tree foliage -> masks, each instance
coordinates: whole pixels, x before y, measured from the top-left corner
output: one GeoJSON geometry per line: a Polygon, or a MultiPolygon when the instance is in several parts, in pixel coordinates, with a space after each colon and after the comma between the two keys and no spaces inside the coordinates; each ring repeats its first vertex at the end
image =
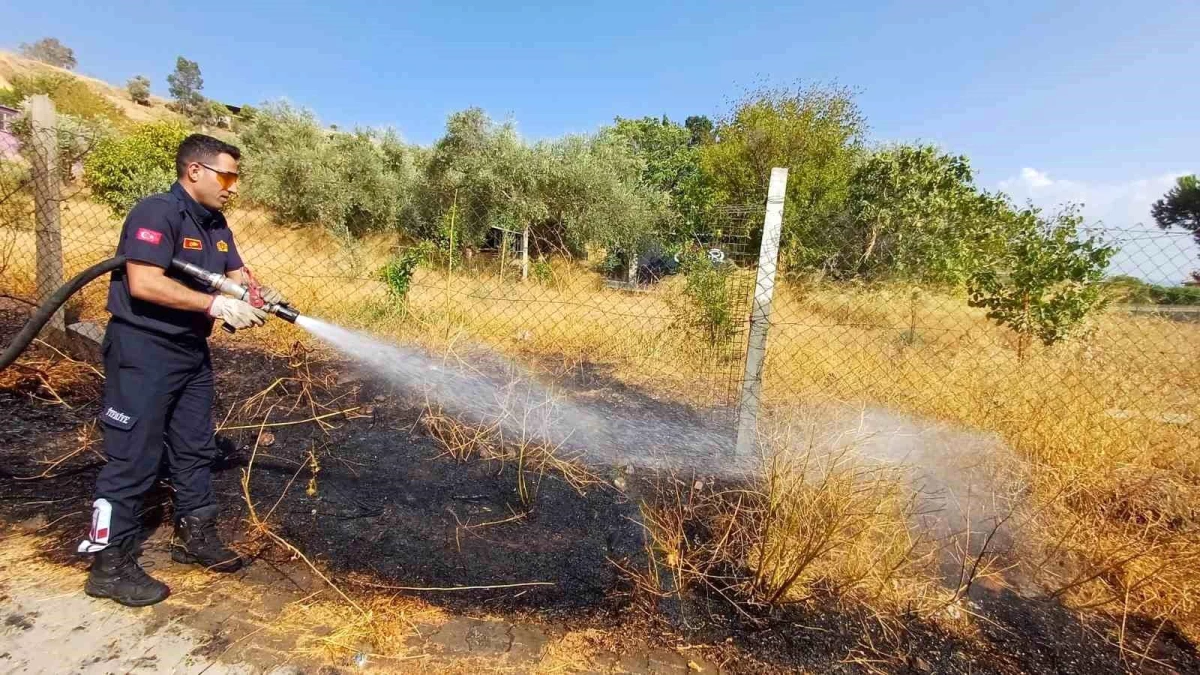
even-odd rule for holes
{"type": "Polygon", "coordinates": [[[426,173],[427,199],[423,201],[425,234],[448,242],[448,236],[441,216],[456,204],[459,217],[454,221],[456,245],[479,246],[490,236],[493,228],[520,232],[526,225],[543,220],[549,215],[539,190],[545,168],[544,157],[520,139],[511,123],[495,123],[480,109],[472,108],[451,115],[447,122],[445,135],[433,145],[426,173]]]}
{"type": "Polygon", "coordinates": [[[403,227],[401,217],[410,201],[414,179],[410,152],[393,134],[365,131],[350,133],[332,132],[322,129],[311,112],[280,103],[261,108],[240,135],[244,153],[242,171],[246,178],[242,194],[248,201],[270,209],[281,223],[318,224],[344,237],[403,227]]]}
{"type": "Polygon", "coordinates": [[[1152,205],[1151,214],[1160,228],[1165,229],[1177,227],[1191,232],[1198,243],[1200,243],[1200,177],[1194,174],[1179,177],[1175,185],[1167,194],[1152,205]]]}
{"type": "Polygon", "coordinates": [[[65,69],[71,70],[75,68],[77,63],[73,50],[54,37],[45,37],[31,44],[23,42],[19,47],[19,51],[22,56],[65,69]]]}
{"type": "Polygon", "coordinates": [[[169,92],[174,101],[175,109],[191,119],[199,121],[205,118],[209,111],[205,103],[205,99],[201,92],[203,88],[203,81],[198,63],[179,56],[176,62],[175,70],[167,77],[169,92]]]}
{"type": "MultiPolygon", "coordinates": [[[[695,226],[712,197],[701,170],[699,149],[692,143],[693,133],[686,127],[664,118],[645,117],[640,119],[617,118],[615,124],[604,131],[623,143],[632,155],[643,161],[642,181],[651,188],[670,196],[672,210],[679,215],[684,223],[695,226]]],[[[693,116],[693,126],[702,129],[703,125],[693,116]]],[[[660,229],[666,229],[665,222],[660,229]]]]}
{"type": "Polygon", "coordinates": [[[684,125],[689,131],[689,144],[694,147],[711,143],[714,141],[714,134],[715,126],[713,122],[709,117],[702,115],[694,115],[686,118],[684,125]]]}
{"type": "Polygon", "coordinates": [[[826,270],[840,278],[853,277],[902,279],[951,284],[962,282],[978,257],[1004,235],[996,229],[1004,224],[1007,204],[975,188],[970,162],[963,156],[954,156],[927,145],[898,145],[871,152],[856,168],[851,179],[844,216],[834,218],[824,230],[812,232],[804,245],[826,270]]]}
{"type": "Polygon", "coordinates": [[[150,91],[151,83],[149,79],[142,75],[138,75],[130,79],[127,84],[127,89],[132,101],[140,105],[146,106],[150,106],[150,91]]]}
{"type": "Polygon", "coordinates": [[[717,202],[732,204],[763,204],[772,167],[789,167],[783,231],[783,254],[788,265],[818,266],[826,252],[809,246],[814,237],[820,240],[820,230],[843,209],[862,148],[866,123],[850,91],[836,86],[789,89],[762,89],[750,92],[739,101],[730,113],[716,122],[716,142],[701,147],[701,166],[712,182],[717,202]]]}
{"type": "Polygon", "coordinates": [[[174,159],[178,146],[189,133],[189,129],[179,123],[157,122],[137,126],[128,135],[104,139],[87,155],[84,165],[86,182],[91,188],[94,198],[109,206],[116,215],[123,215],[139,200],[146,196],[167,190],[176,178],[174,159]]]}
{"type": "Polygon", "coordinates": [[[1076,333],[1088,315],[1103,307],[1110,299],[1104,288],[1105,272],[1116,249],[1093,237],[1081,239],[1077,230],[1082,220],[1071,208],[1050,219],[1043,218],[1036,209],[1029,208],[1014,214],[1014,226],[1002,251],[972,272],[969,282],[969,302],[972,306],[985,308],[989,318],[1014,330],[1018,336],[1018,354],[1023,357],[1032,338],[1036,337],[1046,345],[1052,345],[1076,333]]]}

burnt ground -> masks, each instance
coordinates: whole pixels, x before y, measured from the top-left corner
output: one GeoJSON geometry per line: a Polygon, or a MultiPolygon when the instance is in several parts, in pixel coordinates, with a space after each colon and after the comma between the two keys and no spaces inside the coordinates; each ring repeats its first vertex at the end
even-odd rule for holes
{"type": "MultiPolygon", "coordinates": [[[[692,597],[684,605],[647,602],[613,563],[636,569],[647,564],[635,493],[653,489],[652,477],[640,471],[626,492],[613,487],[614,468],[596,467],[596,474],[607,481],[578,490],[554,472],[531,478],[535,494],[528,508],[518,499],[514,463],[448,458],[420,422],[424,404],[365,376],[347,376],[344,365],[264,352],[225,341],[215,348],[220,415],[279,379],[306,375],[271,392],[260,411],[274,404],[271,420],[302,419],[311,415],[309,407],[293,409],[306,382],[315,402],[331,402],[330,410],[359,409],[348,415],[329,418],[332,428],[323,430],[313,423],[273,428],[273,442],[260,444],[253,466],[251,491],[260,516],[272,509],[278,533],[362,594],[398,592],[380,586],[433,587],[484,586],[549,582],[554,585],[456,592],[402,591],[461,615],[487,614],[559,627],[595,627],[628,644],[699,645],[730,672],[867,672],[1044,672],[1049,673],[1200,672],[1196,649],[1168,626],[1157,635],[1149,660],[1123,659],[1101,620],[1081,616],[1052,602],[1022,598],[1002,587],[978,589],[968,610],[978,615],[976,637],[957,637],[916,618],[885,621],[820,599],[776,613],[744,616],[720,598],[692,597]],[[319,467],[312,489],[312,456],[319,467]]],[[[88,449],[48,471],[46,461],[79,449],[99,404],[99,378],[93,375],[55,389],[67,405],[53,403],[32,371],[0,391],[0,523],[39,518],[60,546],[44,555],[63,564],[84,565],[71,551],[90,520],[90,493],[102,458],[88,449]],[[46,471],[53,477],[28,479],[46,471]]],[[[246,511],[240,482],[258,429],[233,429],[221,434],[224,457],[214,479],[230,539],[244,538],[246,511]]],[[[695,413],[627,390],[593,369],[581,386],[606,389],[605,405],[684,420],[695,413]]],[[[150,524],[169,518],[169,498],[165,487],[146,501],[150,524]]],[[[21,311],[0,311],[0,343],[6,344],[19,327],[21,311]]],[[[261,550],[262,565],[297,565],[284,551],[261,550]]],[[[1131,634],[1152,635],[1159,626],[1134,617],[1131,634]]]]}

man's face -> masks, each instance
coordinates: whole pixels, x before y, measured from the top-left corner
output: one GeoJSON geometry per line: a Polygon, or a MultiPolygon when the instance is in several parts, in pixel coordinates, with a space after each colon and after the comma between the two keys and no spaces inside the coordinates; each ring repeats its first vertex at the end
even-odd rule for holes
{"type": "Polygon", "coordinates": [[[219,210],[223,208],[231,197],[238,192],[238,176],[239,162],[228,154],[220,153],[214,160],[203,162],[194,162],[189,164],[186,175],[191,188],[190,192],[200,204],[210,209],[219,210]]]}

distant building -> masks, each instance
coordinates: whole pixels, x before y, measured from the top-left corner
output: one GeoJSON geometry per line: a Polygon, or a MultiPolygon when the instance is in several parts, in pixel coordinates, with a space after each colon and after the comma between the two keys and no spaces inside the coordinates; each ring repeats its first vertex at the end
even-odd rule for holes
{"type": "Polygon", "coordinates": [[[6,132],[10,131],[10,124],[19,114],[18,110],[4,105],[0,105],[0,131],[6,132]]]}
{"type": "Polygon", "coordinates": [[[0,159],[11,159],[17,156],[20,146],[19,141],[13,133],[12,124],[20,113],[19,110],[6,106],[0,105],[0,159]]]}

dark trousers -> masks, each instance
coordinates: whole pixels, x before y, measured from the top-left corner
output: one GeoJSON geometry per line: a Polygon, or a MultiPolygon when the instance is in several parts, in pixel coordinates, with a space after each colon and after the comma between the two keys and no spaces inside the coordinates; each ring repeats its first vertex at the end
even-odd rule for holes
{"type": "Polygon", "coordinates": [[[108,326],[102,346],[106,379],[103,405],[99,418],[103,431],[107,461],[97,478],[92,527],[88,537],[79,547],[81,552],[93,552],[138,534],[143,496],[155,483],[165,456],[177,517],[215,504],[211,483],[211,467],[217,454],[212,417],[214,382],[209,349],[205,340],[197,338],[173,338],[143,330],[113,319],[108,326]]]}

